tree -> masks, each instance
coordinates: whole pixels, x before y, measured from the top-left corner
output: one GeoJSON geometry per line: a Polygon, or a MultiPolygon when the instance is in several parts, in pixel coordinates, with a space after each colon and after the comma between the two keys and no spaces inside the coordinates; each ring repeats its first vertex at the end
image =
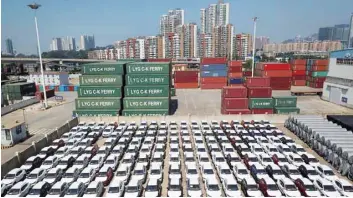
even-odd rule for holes
{"type": "Polygon", "coordinates": [[[55,51],[43,52],[42,55],[43,58],[55,58],[72,59],[87,59],[88,57],[88,51],[82,50],[78,51],[55,51]]]}
{"type": "Polygon", "coordinates": [[[247,69],[245,70],[250,70],[252,67],[252,59],[248,59],[248,61],[247,59],[244,65],[243,63],[243,68],[247,69]]]}

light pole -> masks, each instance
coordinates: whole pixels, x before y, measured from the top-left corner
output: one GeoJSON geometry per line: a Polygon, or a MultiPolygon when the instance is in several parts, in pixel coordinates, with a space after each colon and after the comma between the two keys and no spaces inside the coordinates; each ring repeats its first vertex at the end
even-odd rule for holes
{"type": "Polygon", "coordinates": [[[35,3],[31,4],[30,4],[27,6],[34,10],[35,14],[34,18],[35,18],[36,35],[37,37],[37,45],[39,58],[41,71],[41,79],[43,88],[44,100],[44,108],[46,109],[48,107],[47,100],[46,92],[45,87],[44,75],[42,59],[41,54],[40,45],[39,34],[37,22],[36,12],[37,10],[41,5],[35,3]]]}
{"type": "Polygon", "coordinates": [[[259,17],[254,17],[253,19],[254,23],[254,27],[253,40],[253,55],[252,60],[253,58],[252,71],[252,77],[254,77],[255,60],[255,50],[256,34],[256,22],[258,18],[259,17]]]}

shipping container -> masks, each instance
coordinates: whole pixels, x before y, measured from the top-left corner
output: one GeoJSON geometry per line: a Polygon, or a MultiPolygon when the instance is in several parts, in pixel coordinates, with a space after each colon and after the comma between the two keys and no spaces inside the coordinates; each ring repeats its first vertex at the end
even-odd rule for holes
{"type": "Polygon", "coordinates": [[[203,70],[205,71],[200,71],[200,76],[203,77],[227,77],[227,70],[213,70],[209,71],[203,70]]]}
{"type": "Polygon", "coordinates": [[[255,74],[259,76],[266,77],[292,77],[292,71],[290,70],[269,70],[265,71],[259,70],[255,70],[255,74]]]}
{"type": "Polygon", "coordinates": [[[170,99],[169,97],[136,97],[132,98],[124,98],[123,101],[123,105],[124,109],[169,109],[170,99]]]}
{"type": "Polygon", "coordinates": [[[228,61],[228,67],[242,67],[242,61],[236,61],[232,60],[234,61],[228,61]]]}
{"type": "Polygon", "coordinates": [[[126,75],[125,76],[125,81],[126,85],[169,85],[170,83],[170,76],[167,74],[151,74],[147,75],[141,74],[128,74],[126,75]]]}
{"type": "Polygon", "coordinates": [[[225,57],[222,57],[218,58],[203,58],[202,57],[201,62],[202,66],[204,64],[226,64],[227,62],[227,58],[225,57]]]}
{"type": "Polygon", "coordinates": [[[119,109],[115,110],[77,110],[73,111],[74,114],[79,117],[110,117],[119,115],[119,109]]]}
{"type": "Polygon", "coordinates": [[[298,114],[300,113],[300,109],[296,107],[275,107],[274,110],[275,114],[298,114]]]}
{"type": "Polygon", "coordinates": [[[222,92],[222,97],[225,98],[247,98],[247,88],[243,86],[240,86],[236,87],[223,87],[222,92]]]}
{"type": "Polygon", "coordinates": [[[9,95],[9,99],[12,100],[22,100],[22,96],[35,96],[35,94],[37,90],[35,83],[25,82],[20,82],[22,83],[6,84],[1,87],[1,90],[3,97],[7,98],[7,95],[9,95]]]}
{"type": "Polygon", "coordinates": [[[270,109],[251,109],[251,114],[273,114],[273,112],[274,112],[272,108],[270,109]]]}
{"type": "Polygon", "coordinates": [[[322,65],[326,66],[329,65],[329,60],[327,59],[323,59],[319,60],[314,60],[312,64],[314,66],[318,66],[322,65]]]}
{"type": "Polygon", "coordinates": [[[200,88],[203,89],[221,89],[225,86],[227,86],[227,83],[214,83],[210,84],[200,84],[200,88]]]}
{"type": "Polygon", "coordinates": [[[250,98],[248,99],[249,101],[249,109],[272,109],[273,107],[273,99],[271,98],[250,98]]]}
{"type": "Polygon", "coordinates": [[[306,80],[307,79],[306,75],[301,75],[303,76],[292,76],[292,80],[306,80]]]}
{"type": "Polygon", "coordinates": [[[325,82],[309,82],[309,87],[316,88],[323,88],[323,83],[325,82]]]}
{"type": "Polygon", "coordinates": [[[229,73],[238,73],[238,72],[242,73],[242,67],[241,66],[239,67],[229,67],[228,70],[229,73]]]}
{"type": "Polygon", "coordinates": [[[270,87],[248,87],[248,97],[251,98],[271,98],[272,96],[272,88],[270,87]]]}
{"type": "Polygon", "coordinates": [[[221,108],[230,109],[247,109],[249,104],[248,103],[248,98],[223,98],[221,104],[221,108]]]}
{"type": "Polygon", "coordinates": [[[286,63],[277,63],[261,62],[256,64],[256,69],[261,70],[289,70],[291,69],[290,64],[286,63]]]}
{"type": "Polygon", "coordinates": [[[247,77],[251,77],[252,75],[252,71],[243,71],[243,76],[247,77]]]}
{"type": "Polygon", "coordinates": [[[201,84],[216,83],[227,83],[227,78],[225,77],[204,77],[206,78],[201,78],[200,81],[201,84]]]}
{"type": "Polygon", "coordinates": [[[305,70],[306,70],[306,65],[293,65],[291,66],[293,71],[296,70],[300,70],[298,71],[305,70]]]}
{"type": "Polygon", "coordinates": [[[240,78],[244,75],[243,74],[242,72],[236,72],[234,73],[228,73],[228,78],[240,78]]]}
{"type": "Polygon", "coordinates": [[[225,64],[203,64],[205,65],[201,65],[200,68],[201,71],[207,71],[222,70],[227,70],[227,65],[225,64]]]}
{"type": "Polygon", "coordinates": [[[295,96],[277,96],[273,97],[274,106],[277,107],[296,107],[297,105],[297,97],[295,96]]]}
{"type": "Polygon", "coordinates": [[[171,64],[168,62],[136,62],[134,63],[128,63],[126,67],[126,73],[129,74],[169,74],[171,71],[171,64]]]}
{"type": "Polygon", "coordinates": [[[247,77],[245,83],[246,81],[246,86],[249,87],[270,87],[270,78],[264,77],[247,77]]]}
{"type": "Polygon", "coordinates": [[[229,80],[229,84],[243,84],[243,78],[230,78],[229,80]]]}
{"type": "Polygon", "coordinates": [[[115,97],[109,97],[104,98],[81,98],[75,99],[75,105],[77,110],[82,110],[101,109],[113,109],[117,110],[121,109],[121,98],[115,97]]]}
{"type": "Polygon", "coordinates": [[[290,59],[290,64],[297,65],[306,65],[307,61],[306,59],[292,59],[291,61],[290,59]]]}
{"type": "Polygon", "coordinates": [[[162,116],[169,115],[169,109],[125,109],[122,111],[122,115],[125,116],[162,116]]]}
{"type": "Polygon", "coordinates": [[[107,86],[80,86],[78,89],[77,94],[78,92],[78,97],[101,97],[99,98],[106,97],[122,97],[122,92],[121,87],[107,86]]]}
{"type": "Polygon", "coordinates": [[[246,114],[251,114],[251,111],[248,109],[228,109],[222,108],[221,111],[221,113],[226,115],[230,114],[231,115],[246,114]]]}
{"type": "Polygon", "coordinates": [[[309,72],[309,76],[316,77],[326,77],[328,73],[328,71],[317,71],[315,72],[309,72]]]}
{"type": "Polygon", "coordinates": [[[292,86],[305,86],[306,84],[306,80],[293,80],[292,82],[292,86]]]}
{"type": "Polygon", "coordinates": [[[175,83],[183,83],[194,82],[198,82],[198,76],[179,76],[175,75],[174,80],[175,83]]]}
{"type": "Polygon", "coordinates": [[[170,91],[170,95],[172,96],[176,96],[176,89],[175,88],[171,88],[170,91]]]}
{"type": "Polygon", "coordinates": [[[306,71],[304,70],[293,70],[292,72],[292,76],[305,76],[306,75],[306,71]]]}
{"type": "Polygon", "coordinates": [[[123,84],[123,80],[121,75],[83,75],[79,77],[79,80],[80,86],[122,86],[123,84]]]}
{"type": "Polygon", "coordinates": [[[95,63],[85,64],[81,66],[81,74],[86,75],[122,75],[125,73],[124,69],[126,64],[129,63],[128,61],[126,62],[105,62],[95,63]]]}
{"type": "Polygon", "coordinates": [[[171,62],[172,59],[169,59],[165,58],[167,59],[159,58],[157,59],[147,59],[147,62],[171,62]]]}
{"type": "Polygon", "coordinates": [[[125,86],[124,89],[124,96],[127,97],[169,97],[170,95],[170,89],[169,85],[155,85],[153,86],[125,86]]]}
{"type": "MultiPolygon", "coordinates": [[[[46,90],[46,97],[49,98],[54,97],[55,95],[55,90],[53,89],[49,89],[51,90],[46,90]]],[[[44,92],[42,91],[40,92],[36,92],[35,95],[38,100],[44,100],[44,92]]]]}
{"type": "Polygon", "coordinates": [[[199,86],[198,82],[194,82],[196,83],[174,83],[174,87],[177,89],[181,89],[194,88],[198,88],[199,86]]]}
{"type": "Polygon", "coordinates": [[[175,71],[174,74],[175,77],[198,77],[199,73],[199,71],[175,71]]]}
{"type": "Polygon", "coordinates": [[[307,76],[307,80],[311,82],[325,82],[326,78],[327,77],[315,77],[307,76]]]}
{"type": "Polygon", "coordinates": [[[321,65],[323,66],[313,66],[311,67],[311,71],[328,71],[328,66],[321,65]]]}

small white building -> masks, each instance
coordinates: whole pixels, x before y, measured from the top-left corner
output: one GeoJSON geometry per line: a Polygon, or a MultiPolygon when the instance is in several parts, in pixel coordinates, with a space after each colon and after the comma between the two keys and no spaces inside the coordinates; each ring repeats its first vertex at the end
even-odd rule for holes
{"type": "Polygon", "coordinates": [[[21,141],[25,140],[26,139],[28,135],[26,127],[25,122],[13,120],[14,119],[2,119],[1,136],[1,145],[4,146],[12,146],[16,144],[21,141]]]}
{"type": "MultiPolygon", "coordinates": [[[[44,80],[46,85],[58,86],[59,85],[68,85],[69,83],[69,74],[66,72],[45,72],[44,75],[44,80]]],[[[32,73],[29,75],[28,82],[33,82],[37,84],[38,85],[42,84],[41,73],[32,73]]]]}
{"type": "Polygon", "coordinates": [[[327,77],[324,83],[323,90],[322,99],[337,104],[348,107],[353,108],[353,49],[348,49],[344,50],[334,51],[330,53],[329,69],[327,77]]]}

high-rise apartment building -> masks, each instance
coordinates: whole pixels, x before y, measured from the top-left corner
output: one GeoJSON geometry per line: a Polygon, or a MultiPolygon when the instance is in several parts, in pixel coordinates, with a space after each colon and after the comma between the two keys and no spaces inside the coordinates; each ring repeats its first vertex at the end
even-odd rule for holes
{"type": "Polygon", "coordinates": [[[53,38],[50,45],[50,50],[53,51],[59,51],[63,50],[62,42],[62,38],[53,38]]]}
{"type": "Polygon", "coordinates": [[[349,30],[348,42],[348,46],[349,48],[353,48],[353,12],[351,15],[350,22],[349,27],[350,25],[349,30]]]}
{"type": "Polygon", "coordinates": [[[224,3],[220,1],[218,4],[210,4],[208,8],[200,10],[201,30],[200,28],[201,33],[205,33],[212,34],[213,29],[215,26],[219,26],[226,25],[229,23],[229,11],[230,7],[229,3],[224,3]]]}
{"type": "Polygon", "coordinates": [[[269,37],[259,36],[261,37],[258,37],[256,38],[255,49],[263,49],[264,45],[269,44],[270,42],[270,41],[269,37]]]}
{"type": "Polygon", "coordinates": [[[201,15],[200,16],[200,32],[201,34],[205,34],[206,30],[206,8],[205,10],[204,8],[200,10],[201,15]]]}
{"type": "Polygon", "coordinates": [[[164,38],[165,39],[164,43],[165,57],[163,58],[171,58],[175,59],[176,58],[180,58],[180,36],[176,33],[167,33],[164,38]]]}
{"type": "Polygon", "coordinates": [[[197,45],[197,26],[195,23],[192,23],[183,25],[177,27],[177,34],[179,35],[180,39],[180,57],[184,58],[184,57],[188,58],[189,57],[193,57],[193,58],[198,56],[197,45]]]}
{"type": "Polygon", "coordinates": [[[168,33],[174,33],[176,32],[176,28],[180,25],[184,25],[184,10],[177,8],[178,9],[170,10],[168,11],[168,15],[162,15],[160,21],[160,34],[164,35],[168,33]]]}
{"type": "Polygon", "coordinates": [[[245,56],[246,57],[251,55],[252,47],[252,37],[250,34],[246,34],[242,33],[243,34],[239,34],[235,35],[236,39],[235,39],[236,41],[235,46],[236,44],[237,53],[236,53],[238,57],[242,60],[245,60],[245,56]]]}
{"type": "Polygon", "coordinates": [[[326,52],[338,50],[341,50],[343,46],[341,41],[317,41],[313,42],[302,42],[288,43],[272,44],[268,44],[264,45],[264,52],[276,53],[295,52],[326,52]]]}
{"type": "Polygon", "coordinates": [[[62,49],[65,50],[69,51],[74,50],[76,50],[76,45],[75,38],[68,36],[66,37],[65,37],[61,39],[62,43],[62,49]]]}
{"type": "Polygon", "coordinates": [[[230,8],[229,3],[225,3],[219,2],[217,5],[216,22],[217,25],[225,25],[230,23],[229,20],[229,10],[230,8]]]}
{"type": "Polygon", "coordinates": [[[338,24],[340,25],[336,25],[333,27],[329,27],[319,28],[318,36],[318,40],[321,41],[341,41],[345,43],[347,43],[349,39],[350,25],[348,24],[338,24]]]}
{"type": "Polygon", "coordinates": [[[6,48],[6,53],[13,55],[14,54],[13,43],[11,39],[7,39],[5,40],[6,48]]]}
{"type": "Polygon", "coordinates": [[[212,33],[213,40],[214,56],[217,57],[232,57],[233,53],[233,36],[234,28],[232,24],[226,24],[228,25],[223,25],[214,27],[213,34],[212,33]]]}
{"type": "Polygon", "coordinates": [[[129,58],[136,59],[145,59],[146,57],[146,49],[145,45],[146,43],[146,39],[144,38],[130,38],[128,39],[123,41],[119,41],[115,42],[116,52],[117,53],[116,57],[120,59],[131,59],[129,58]]]}
{"type": "Polygon", "coordinates": [[[212,35],[208,34],[200,34],[198,40],[198,48],[199,53],[198,54],[200,58],[207,57],[213,57],[214,55],[213,44],[212,39],[212,35]]]}
{"type": "Polygon", "coordinates": [[[80,40],[80,50],[87,50],[92,49],[96,47],[95,44],[95,39],[93,35],[91,36],[85,35],[81,35],[80,40]]]}

